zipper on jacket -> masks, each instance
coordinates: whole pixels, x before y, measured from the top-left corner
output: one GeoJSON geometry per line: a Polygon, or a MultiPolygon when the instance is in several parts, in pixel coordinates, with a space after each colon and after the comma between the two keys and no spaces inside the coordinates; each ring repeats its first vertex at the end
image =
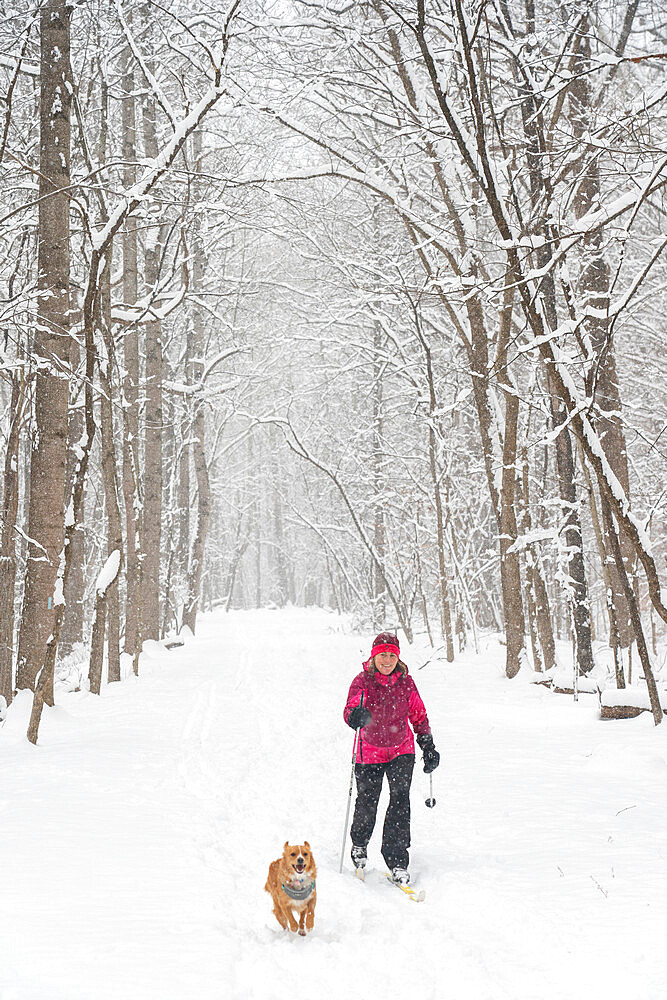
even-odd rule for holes
{"type": "MultiPolygon", "coordinates": [[[[359,749],[360,763],[363,764],[363,750],[362,739],[363,741],[362,733],[362,729],[360,726],[359,731],[359,749]]],[[[362,691],[360,700],[360,704],[363,709],[364,703],[364,696],[365,692],[362,691]]]]}

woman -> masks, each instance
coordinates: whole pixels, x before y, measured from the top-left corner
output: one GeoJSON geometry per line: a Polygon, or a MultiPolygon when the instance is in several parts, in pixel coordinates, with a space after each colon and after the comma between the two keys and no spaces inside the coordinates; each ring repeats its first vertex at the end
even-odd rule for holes
{"type": "Polygon", "coordinates": [[[383,827],[382,854],[395,882],[406,885],[409,881],[410,811],[409,794],[415,759],[415,745],[410,725],[417,735],[417,741],[423,753],[424,771],[429,773],[439,766],[440,756],[435,748],[425,707],[405,664],[400,659],[400,649],[397,636],[383,631],[374,641],[369,659],[363,663],[363,670],[352,681],[344,711],[344,719],[351,728],[360,730],[355,773],[357,785],[357,797],[351,831],[352,846],[351,855],[355,868],[364,868],[367,860],[367,846],[375,824],[377,807],[385,773],[389,782],[390,799],[383,827]]]}

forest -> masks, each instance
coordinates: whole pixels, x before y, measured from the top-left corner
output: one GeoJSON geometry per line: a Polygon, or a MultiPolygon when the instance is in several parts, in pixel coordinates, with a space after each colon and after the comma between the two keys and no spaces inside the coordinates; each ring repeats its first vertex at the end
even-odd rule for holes
{"type": "Polygon", "coordinates": [[[666,627],[667,315],[667,11],[658,0],[276,0],[8,0],[0,14],[0,496],[0,700],[6,707],[20,689],[35,692],[27,738],[36,743],[43,705],[53,705],[55,681],[70,678],[94,692],[140,666],[142,643],[196,630],[197,616],[206,610],[317,605],[350,615],[362,627],[422,634],[447,662],[488,632],[502,636],[507,679],[524,669],[549,677],[566,666],[574,690],[589,677],[619,689],[641,678],[657,725],[666,627]]]}

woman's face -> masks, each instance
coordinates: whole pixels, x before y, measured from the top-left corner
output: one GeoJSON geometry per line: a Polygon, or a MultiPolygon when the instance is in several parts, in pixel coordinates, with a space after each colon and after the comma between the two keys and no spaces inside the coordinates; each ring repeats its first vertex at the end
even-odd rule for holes
{"type": "Polygon", "coordinates": [[[395,668],[399,658],[393,652],[385,651],[375,655],[374,659],[375,665],[379,672],[384,675],[388,675],[392,673],[395,668]]]}

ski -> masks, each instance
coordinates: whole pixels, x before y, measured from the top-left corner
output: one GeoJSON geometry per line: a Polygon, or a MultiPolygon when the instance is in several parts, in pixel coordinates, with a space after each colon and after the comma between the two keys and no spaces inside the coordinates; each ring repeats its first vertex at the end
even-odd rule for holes
{"type": "MultiPolygon", "coordinates": [[[[423,902],[425,899],[425,889],[415,890],[411,885],[403,885],[393,881],[391,874],[378,872],[379,879],[381,880],[383,874],[392,886],[393,885],[399,889],[414,902],[423,902]]],[[[359,868],[353,870],[354,877],[359,881],[366,882],[366,874],[369,869],[359,868]]]]}
{"type": "Polygon", "coordinates": [[[419,890],[417,891],[409,885],[403,885],[393,880],[391,874],[385,873],[386,878],[390,884],[401,890],[406,895],[414,902],[423,902],[425,899],[425,890],[419,890]]]}

